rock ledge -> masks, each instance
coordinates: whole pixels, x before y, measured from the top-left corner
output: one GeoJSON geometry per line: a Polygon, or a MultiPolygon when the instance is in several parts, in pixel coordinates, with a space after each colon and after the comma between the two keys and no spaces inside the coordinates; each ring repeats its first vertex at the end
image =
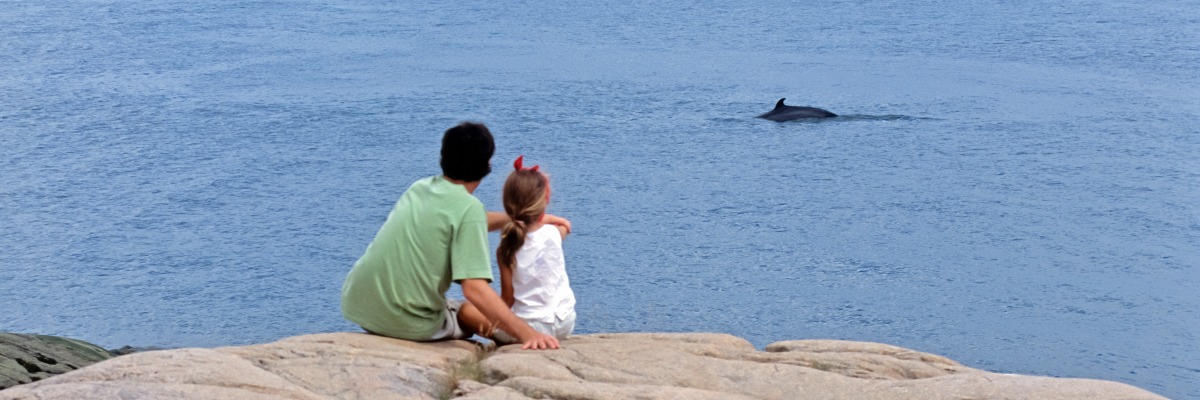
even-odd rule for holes
{"type": "Polygon", "coordinates": [[[973,369],[939,356],[877,343],[818,340],[778,342],[760,352],[742,338],[721,334],[600,334],[576,336],[563,342],[563,349],[550,351],[525,351],[510,345],[489,353],[468,341],[417,343],[358,333],[330,333],[295,337],[260,345],[206,349],[195,348],[141,352],[115,358],[72,372],[0,391],[0,399],[157,398],[192,399],[581,399],[1010,399],[1165,399],[1148,391],[1117,382],[1000,374],[973,369]]]}

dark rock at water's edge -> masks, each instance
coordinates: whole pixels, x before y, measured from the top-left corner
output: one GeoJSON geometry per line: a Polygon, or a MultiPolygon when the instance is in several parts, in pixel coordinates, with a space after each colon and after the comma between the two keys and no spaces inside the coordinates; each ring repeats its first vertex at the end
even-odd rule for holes
{"type": "Polygon", "coordinates": [[[165,350],[170,349],[163,347],[133,347],[128,345],[115,349],[107,350],[113,356],[121,356],[136,353],[150,351],[165,350]]]}
{"type": "Polygon", "coordinates": [[[112,357],[110,352],[100,347],[80,340],[35,334],[17,334],[0,332],[0,390],[13,386],[32,382],[81,368],[112,357]]]}

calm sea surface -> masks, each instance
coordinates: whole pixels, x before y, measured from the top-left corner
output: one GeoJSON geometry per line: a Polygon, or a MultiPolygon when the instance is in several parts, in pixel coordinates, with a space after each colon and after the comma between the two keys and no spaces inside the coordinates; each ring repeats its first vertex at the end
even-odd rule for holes
{"type": "Polygon", "coordinates": [[[339,316],[341,281],[409,183],[436,172],[440,132],[462,120],[484,121],[497,136],[496,171],[475,194],[491,209],[500,209],[499,186],[518,153],[550,172],[556,189],[551,212],[571,218],[577,231],[566,242],[569,271],[579,300],[580,332],[713,331],[739,335],[759,346],[782,340],[827,338],[884,342],[947,356],[973,367],[1002,372],[1117,380],[1175,398],[1200,398],[1200,52],[1200,6],[1194,1],[822,2],[818,4],[754,1],[432,4],[370,1],[0,1],[0,330],[72,336],[107,346],[221,346],[263,342],[298,334],[356,329],[339,316]],[[790,104],[824,107],[844,116],[821,122],[777,123],[753,118],[785,96],[790,104]]]}

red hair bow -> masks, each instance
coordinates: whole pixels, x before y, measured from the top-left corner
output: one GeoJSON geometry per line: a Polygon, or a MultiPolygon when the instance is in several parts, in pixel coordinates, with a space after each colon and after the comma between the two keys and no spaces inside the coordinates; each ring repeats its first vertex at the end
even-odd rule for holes
{"type": "MultiPolygon", "coordinates": [[[[514,168],[519,171],[520,170],[524,170],[523,165],[523,154],[515,160],[514,164],[514,168]]],[[[536,165],[526,170],[537,172],[540,165],[536,165]]]]}

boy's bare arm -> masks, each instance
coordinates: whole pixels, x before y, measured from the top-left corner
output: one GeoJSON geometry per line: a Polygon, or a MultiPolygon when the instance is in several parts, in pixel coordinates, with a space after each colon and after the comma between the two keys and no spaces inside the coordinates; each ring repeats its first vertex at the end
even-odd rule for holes
{"type": "Polygon", "coordinates": [[[552,336],[543,334],[533,329],[513,313],[510,308],[505,306],[500,298],[484,279],[465,279],[460,282],[464,295],[468,301],[482,313],[488,320],[497,322],[500,328],[510,333],[523,343],[522,349],[559,349],[559,341],[552,336]]]}
{"type": "MultiPolygon", "coordinates": [[[[510,217],[506,214],[489,210],[486,214],[488,227],[488,231],[496,231],[502,229],[505,225],[511,221],[510,217]]],[[[552,214],[545,214],[542,221],[543,223],[553,225],[559,228],[560,232],[563,232],[564,237],[571,232],[571,224],[569,220],[552,214]]]]}
{"type": "Polygon", "coordinates": [[[563,237],[564,237],[571,232],[571,225],[570,221],[564,218],[554,215],[546,214],[542,221],[543,223],[553,225],[558,228],[563,237]]]}
{"type": "Polygon", "coordinates": [[[506,214],[499,212],[491,211],[486,212],[487,219],[488,231],[497,231],[503,228],[505,224],[509,223],[511,221],[510,217],[506,214]]]}

